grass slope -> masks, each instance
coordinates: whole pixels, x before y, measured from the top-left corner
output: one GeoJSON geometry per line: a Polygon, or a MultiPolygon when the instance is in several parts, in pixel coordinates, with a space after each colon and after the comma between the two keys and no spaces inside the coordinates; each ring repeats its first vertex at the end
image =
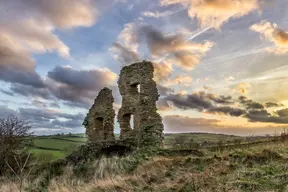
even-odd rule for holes
{"type": "Polygon", "coordinates": [[[184,156],[173,156],[165,155],[149,156],[149,154],[139,157],[141,160],[137,163],[132,159],[137,157],[113,158],[104,158],[96,161],[90,165],[90,171],[79,174],[85,176],[85,179],[78,179],[73,176],[73,170],[66,168],[65,177],[55,178],[48,187],[48,191],[60,191],[91,192],[95,191],[100,192],[124,192],[128,191],[143,192],[147,191],[170,192],[178,191],[179,192],[213,191],[217,192],[234,191],[242,191],[247,192],[252,191],[267,192],[277,191],[288,192],[288,147],[287,143],[263,145],[244,149],[235,149],[219,152],[203,151],[205,155],[200,157],[192,155],[184,156]],[[75,186],[76,180],[78,182],[75,186]]]}
{"type": "MultiPolygon", "coordinates": [[[[136,151],[125,157],[105,157],[74,166],[57,167],[53,169],[57,174],[45,176],[52,168],[38,172],[36,175],[36,179],[25,182],[25,191],[72,192],[151,192],[151,191],[164,192],[248,192],[252,191],[257,192],[288,192],[288,141],[284,142],[274,142],[264,143],[260,145],[240,146],[219,151],[211,151],[207,149],[200,149],[199,153],[191,153],[187,155],[172,153],[167,150],[144,149],[136,151]],[[50,179],[45,181],[45,186],[41,181],[43,178],[50,179]]],[[[0,192],[17,191],[18,183],[10,180],[4,181],[0,185],[0,192]]]]}

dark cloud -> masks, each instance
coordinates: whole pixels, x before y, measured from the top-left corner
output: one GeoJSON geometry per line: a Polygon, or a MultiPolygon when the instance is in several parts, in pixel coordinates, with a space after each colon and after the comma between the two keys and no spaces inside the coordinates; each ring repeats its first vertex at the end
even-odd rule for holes
{"type": "MultiPolygon", "coordinates": [[[[201,111],[207,109],[213,109],[213,107],[216,111],[216,106],[215,108],[214,104],[233,104],[234,102],[230,96],[217,96],[213,94],[209,93],[201,92],[185,95],[175,94],[171,94],[166,97],[166,100],[173,102],[174,105],[179,108],[184,109],[197,109],[201,111]]],[[[220,111],[223,109],[219,109],[220,111]]]]}
{"type": "Polygon", "coordinates": [[[247,98],[246,96],[241,96],[238,98],[240,103],[244,105],[245,107],[246,108],[250,110],[257,109],[264,109],[265,107],[264,105],[258,102],[256,102],[247,98]]]}
{"type": "Polygon", "coordinates": [[[266,108],[279,107],[283,106],[283,105],[278,103],[272,102],[268,102],[264,104],[266,105],[265,106],[266,108]]]}
{"type": "Polygon", "coordinates": [[[46,99],[52,99],[52,96],[48,88],[37,88],[30,86],[18,84],[13,84],[10,89],[13,93],[28,97],[40,97],[46,99]]]}
{"type": "Polygon", "coordinates": [[[17,112],[14,110],[6,106],[2,105],[2,107],[0,104],[0,118],[11,115],[15,115],[17,112]]]}
{"type": "Polygon", "coordinates": [[[214,94],[208,93],[207,96],[208,98],[216,103],[221,104],[232,104],[235,102],[233,101],[231,96],[225,96],[223,95],[217,96],[214,94]]]}
{"type": "Polygon", "coordinates": [[[1,92],[5,94],[10,96],[14,96],[14,93],[9,91],[3,90],[5,89],[0,89],[1,92]]]}
{"type": "Polygon", "coordinates": [[[70,67],[66,67],[56,66],[52,71],[48,72],[48,77],[59,83],[65,84],[65,85],[74,87],[78,89],[93,90],[98,89],[98,90],[105,86],[105,85],[110,84],[117,78],[116,74],[110,71],[106,70],[95,69],[93,70],[76,70],[70,67]]]}
{"type": "Polygon", "coordinates": [[[172,109],[167,100],[166,100],[162,98],[160,98],[157,102],[157,109],[161,111],[166,111],[172,109]]]}
{"type": "Polygon", "coordinates": [[[52,70],[48,73],[47,77],[44,82],[44,87],[38,87],[20,84],[12,84],[10,88],[11,93],[21,95],[27,97],[37,97],[52,101],[53,102],[58,99],[65,105],[76,107],[87,108],[91,105],[97,94],[103,87],[108,87],[112,89],[115,97],[115,102],[119,102],[119,92],[114,84],[116,83],[117,75],[107,69],[80,70],[76,70],[70,67],[63,67],[57,66],[52,70]]]}
{"type": "MultiPolygon", "coordinates": [[[[44,85],[41,78],[40,77],[35,71],[35,64],[33,60],[31,59],[29,54],[16,46],[18,43],[15,39],[15,43],[2,34],[1,33],[1,28],[0,31],[0,80],[13,83],[17,83],[25,85],[30,85],[36,87],[43,87],[44,85]]],[[[0,25],[1,23],[1,18],[0,20],[0,25]]]]}
{"type": "Polygon", "coordinates": [[[37,99],[33,99],[31,103],[33,106],[42,108],[47,107],[46,103],[43,101],[37,99]]]}
{"type": "Polygon", "coordinates": [[[164,98],[168,101],[172,102],[175,107],[182,109],[196,109],[200,111],[201,111],[204,109],[210,108],[213,106],[211,101],[209,100],[200,93],[193,93],[195,94],[187,95],[175,94],[171,94],[164,98]]]}
{"type": "MultiPolygon", "coordinates": [[[[266,109],[264,105],[258,102],[251,100],[244,96],[240,96],[236,102],[229,96],[218,96],[213,94],[202,92],[197,92],[189,95],[170,94],[162,99],[170,102],[175,107],[185,110],[194,109],[205,113],[216,114],[221,114],[238,117],[242,117],[247,119],[252,122],[261,122],[281,124],[288,124],[288,109],[277,110],[274,114],[269,113],[266,109]],[[236,107],[237,102],[242,105],[236,107]]],[[[165,102],[163,100],[161,105],[165,106],[165,102]]]]}
{"type": "Polygon", "coordinates": [[[288,116],[285,116],[273,115],[269,113],[265,110],[250,110],[246,116],[250,121],[255,122],[260,122],[273,123],[284,124],[288,124],[288,116]]]}
{"type": "Polygon", "coordinates": [[[90,70],[76,70],[70,67],[62,67],[58,66],[48,73],[49,80],[47,80],[47,85],[53,96],[64,101],[75,103],[87,104],[91,104],[93,100],[97,94],[102,88],[107,86],[113,88],[116,81],[117,75],[109,70],[102,70],[98,69],[90,70]]]}
{"type": "Polygon", "coordinates": [[[276,113],[278,115],[281,117],[287,117],[288,119],[288,108],[284,108],[286,109],[277,110],[276,113]]]}
{"type": "Polygon", "coordinates": [[[11,70],[5,70],[5,69],[0,71],[0,80],[2,80],[8,82],[21,84],[26,85],[30,85],[34,87],[39,88],[44,87],[44,84],[41,78],[37,73],[32,71],[32,72],[17,71],[11,70]]]}
{"type": "Polygon", "coordinates": [[[49,104],[51,105],[48,106],[55,108],[60,108],[60,105],[55,101],[49,104]]]}
{"type": "Polygon", "coordinates": [[[161,97],[162,96],[166,96],[171,93],[174,93],[174,89],[173,89],[169,87],[164,86],[160,84],[157,84],[158,91],[161,97]]]}
{"type": "Polygon", "coordinates": [[[19,112],[17,113],[20,117],[29,121],[30,121],[34,129],[45,128],[49,129],[58,128],[80,128],[84,118],[84,115],[80,113],[76,114],[69,114],[45,108],[46,109],[34,108],[19,108],[19,112]],[[64,118],[65,120],[62,119],[64,118]]]}
{"type": "Polygon", "coordinates": [[[213,43],[207,41],[207,42],[201,44],[193,43],[188,41],[184,38],[183,34],[169,35],[163,33],[154,27],[149,25],[139,27],[139,39],[144,39],[147,43],[152,56],[161,57],[169,55],[169,59],[168,60],[177,65],[185,69],[193,69],[195,65],[199,63],[201,59],[210,49],[213,45],[213,43]]]}
{"type": "Polygon", "coordinates": [[[117,43],[113,43],[112,48],[111,46],[110,51],[114,53],[114,58],[119,61],[122,65],[128,65],[137,62],[141,60],[139,55],[136,51],[132,50],[128,47],[119,43],[120,42],[115,42],[117,43]]]}
{"type": "Polygon", "coordinates": [[[58,120],[53,120],[51,123],[52,126],[56,128],[77,128],[81,127],[83,122],[82,120],[78,120],[70,119],[71,120],[66,120],[62,121],[58,120]]]}
{"type": "Polygon", "coordinates": [[[252,102],[245,103],[247,109],[264,109],[265,108],[264,105],[263,105],[260,103],[252,101],[252,102]]]}
{"type": "Polygon", "coordinates": [[[246,114],[246,111],[242,109],[232,107],[228,106],[221,106],[219,107],[215,107],[207,109],[206,113],[219,114],[223,114],[227,115],[234,116],[238,117],[243,115],[246,114]]]}
{"type": "Polygon", "coordinates": [[[56,29],[68,29],[78,27],[89,27],[94,24],[99,14],[94,0],[18,0],[14,1],[6,0],[1,0],[0,13],[0,80],[14,84],[26,85],[38,88],[42,88],[46,86],[36,70],[36,64],[32,56],[35,53],[57,52],[61,56],[66,58],[71,57],[69,53],[70,49],[60,40],[58,36],[54,33],[56,29]]]}

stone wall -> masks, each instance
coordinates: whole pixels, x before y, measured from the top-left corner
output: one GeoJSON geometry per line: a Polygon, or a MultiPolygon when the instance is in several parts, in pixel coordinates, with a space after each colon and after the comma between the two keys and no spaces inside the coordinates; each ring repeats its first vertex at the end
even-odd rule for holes
{"type": "Polygon", "coordinates": [[[156,102],[159,97],[157,87],[153,77],[154,68],[152,62],[142,61],[144,62],[135,63],[131,65],[123,67],[120,73],[118,84],[119,90],[122,97],[122,106],[119,111],[117,116],[120,127],[120,139],[135,139],[138,145],[158,145],[162,143],[163,138],[162,134],[163,130],[162,117],[157,113],[156,102]],[[132,128],[130,124],[130,120],[133,115],[133,126],[132,128]]]}
{"type": "Polygon", "coordinates": [[[96,141],[113,140],[115,139],[114,134],[114,124],[115,112],[113,108],[113,104],[114,100],[112,93],[112,90],[109,89],[105,87],[99,93],[94,103],[90,109],[83,123],[86,129],[86,134],[91,142],[96,141]]]}

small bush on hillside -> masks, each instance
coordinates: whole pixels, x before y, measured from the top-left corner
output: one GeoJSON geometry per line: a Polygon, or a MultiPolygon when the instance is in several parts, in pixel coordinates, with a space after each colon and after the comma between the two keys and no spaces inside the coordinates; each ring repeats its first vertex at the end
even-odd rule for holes
{"type": "Polygon", "coordinates": [[[15,116],[10,116],[6,118],[0,118],[0,147],[1,145],[0,152],[0,175],[3,175],[7,173],[7,172],[11,172],[11,168],[12,169],[16,170],[18,168],[17,161],[24,162],[26,158],[27,160],[27,155],[25,151],[25,144],[28,140],[28,136],[30,136],[31,132],[31,127],[29,123],[23,120],[22,120],[15,116]],[[17,160],[16,162],[16,158],[17,156],[17,160]]]}

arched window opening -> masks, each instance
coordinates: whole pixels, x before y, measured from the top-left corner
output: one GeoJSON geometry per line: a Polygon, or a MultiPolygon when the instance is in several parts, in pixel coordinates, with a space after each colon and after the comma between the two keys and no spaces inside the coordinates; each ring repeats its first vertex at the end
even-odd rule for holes
{"type": "Polygon", "coordinates": [[[131,89],[130,90],[132,91],[129,91],[133,94],[139,94],[141,89],[141,87],[139,83],[136,83],[131,85],[131,89]]]}
{"type": "Polygon", "coordinates": [[[123,117],[123,119],[125,123],[126,125],[127,123],[127,127],[131,128],[129,129],[134,129],[134,115],[132,114],[125,114],[123,117]]]}
{"type": "Polygon", "coordinates": [[[134,129],[134,117],[133,113],[130,117],[130,123],[129,121],[131,129],[134,129]]]}
{"type": "Polygon", "coordinates": [[[97,117],[95,120],[95,127],[102,129],[104,128],[103,125],[103,118],[101,117],[97,117]]]}

